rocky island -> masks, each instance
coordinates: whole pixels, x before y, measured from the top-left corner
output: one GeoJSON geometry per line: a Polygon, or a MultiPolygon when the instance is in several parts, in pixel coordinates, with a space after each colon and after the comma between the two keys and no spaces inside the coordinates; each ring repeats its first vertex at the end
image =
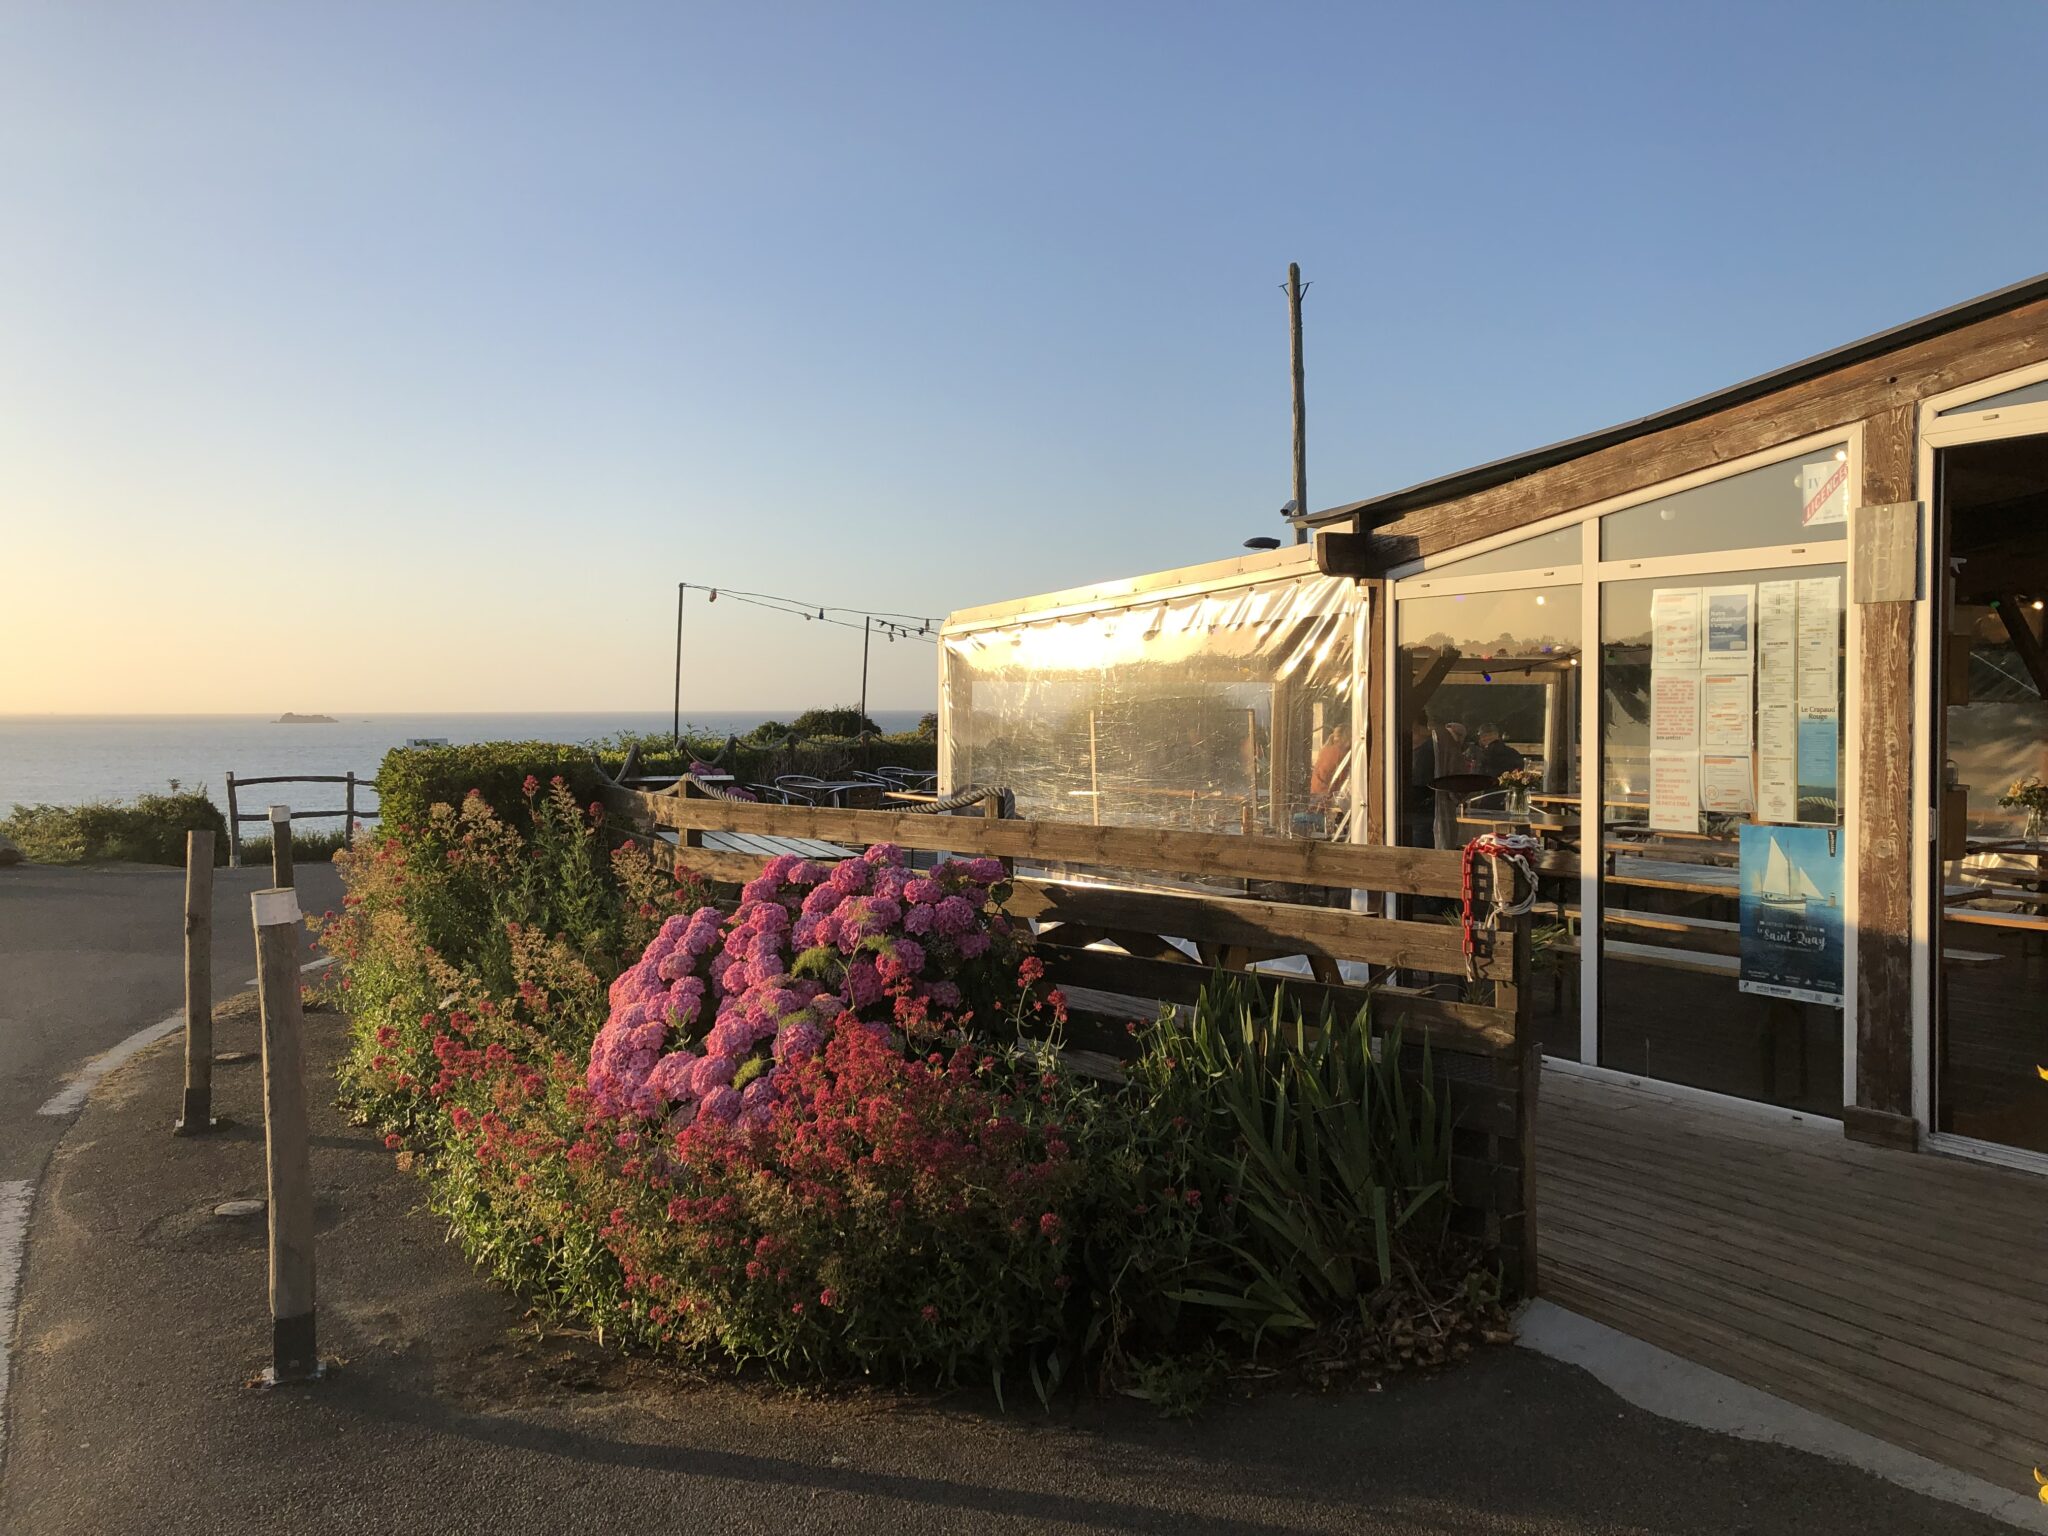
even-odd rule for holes
{"type": "Polygon", "coordinates": [[[337,723],[333,717],[322,714],[302,714],[286,711],[273,723],[300,724],[337,723]]]}

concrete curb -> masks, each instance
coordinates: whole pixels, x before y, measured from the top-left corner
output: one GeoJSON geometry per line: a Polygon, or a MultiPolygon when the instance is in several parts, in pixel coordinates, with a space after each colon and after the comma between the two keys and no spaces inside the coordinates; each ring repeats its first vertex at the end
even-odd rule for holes
{"type": "Polygon", "coordinates": [[[2021,1530],[2048,1532],[2048,1505],[1850,1428],[1554,1304],[1538,1299],[1527,1306],[1518,1320],[1521,1347],[1585,1370],[1629,1403],[1667,1419],[1743,1439],[1784,1445],[1858,1468],[1900,1487],[1996,1518],[2021,1530]]]}

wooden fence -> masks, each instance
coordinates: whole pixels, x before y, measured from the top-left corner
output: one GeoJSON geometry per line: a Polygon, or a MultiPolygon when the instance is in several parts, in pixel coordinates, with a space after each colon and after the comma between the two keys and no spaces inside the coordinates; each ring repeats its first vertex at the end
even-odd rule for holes
{"type": "MultiPolygon", "coordinates": [[[[1190,1003],[1216,968],[1245,972],[1260,989],[1286,988],[1313,1013],[1327,1005],[1345,1021],[1369,1003],[1373,1029],[1401,1028],[1404,1052],[1418,1071],[1426,1042],[1434,1075],[1447,1086],[1454,1120],[1452,1174],[1460,1221],[1497,1249],[1511,1289],[1533,1295],[1536,1280],[1533,1139],[1539,1058],[1528,1022],[1529,920],[1526,914],[1477,931],[1468,965],[1461,922],[1386,918],[1349,910],[1353,890],[1454,902],[1462,892],[1462,860],[1458,852],[1011,819],[997,813],[1006,798],[993,793],[973,812],[952,815],[759,804],[700,796],[688,781],[656,794],[616,785],[607,792],[616,821],[644,833],[675,832],[678,862],[713,880],[742,883],[760,873],[769,855],[703,845],[706,834],[817,840],[853,851],[881,842],[921,851],[1001,858],[1016,872],[1004,909],[1031,924],[1049,978],[1084,993],[1075,999],[1077,1020],[1109,999],[1190,1003]],[[1244,896],[1114,884],[1136,873],[1244,883],[1244,896]],[[1286,976],[1247,968],[1291,956],[1306,960],[1311,976],[1286,976]],[[1346,983],[1339,962],[1365,962],[1376,981],[1368,987],[1346,983]],[[1082,879],[1064,873],[1078,866],[1102,872],[1082,879]]],[[[1075,1043],[1106,1050],[1129,1045],[1118,1027],[1082,1033],[1075,1043]]],[[[1476,870],[1476,911],[1492,900],[1484,863],[1476,870]]]]}
{"type": "Polygon", "coordinates": [[[283,784],[344,784],[344,807],[336,810],[291,810],[291,821],[343,818],[343,845],[352,848],[354,826],[359,815],[377,816],[377,807],[358,807],[357,789],[377,790],[377,780],[359,777],[351,771],[342,775],[317,775],[238,777],[231,771],[226,774],[229,865],[241,866],[241,824],[251,822],[269,823],[268,811],[243,813],[239,808],[238,791],[255,786],[283,784]]]}

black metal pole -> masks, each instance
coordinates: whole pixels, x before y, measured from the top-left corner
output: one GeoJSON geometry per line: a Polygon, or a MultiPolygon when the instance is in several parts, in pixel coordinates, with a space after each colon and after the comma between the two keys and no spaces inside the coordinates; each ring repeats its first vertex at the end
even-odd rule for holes
{"type": "Polygon", "coordinates": [[[674,710],[672,726],[672,748],[680,752],[680,668],[682,656],[683,609],[685,584],[679,581],[677,593],[677,609],[674,690],[674,710]]]}
{"type": "Polygon", "coordinates": [[[860,702],[860,719],[857,725],[856,734],[863,734],[866,729],[866,712],[869,656],[872,622],[872,617],[864,617],[863,657],[860,702]]]}
{"type": "Polygon", "coordinates": [[[1302,326],[1301,315],[1302,288],[1299,264],[1289,263],[1287,288],[1290,316],[1290,340],[1293,412],[1293,487],[1295,514],[1295,543],[1306,542],[1308,535],[1304,520],[1310,511],[1306,498],[1305,400],[1302,326]]]}

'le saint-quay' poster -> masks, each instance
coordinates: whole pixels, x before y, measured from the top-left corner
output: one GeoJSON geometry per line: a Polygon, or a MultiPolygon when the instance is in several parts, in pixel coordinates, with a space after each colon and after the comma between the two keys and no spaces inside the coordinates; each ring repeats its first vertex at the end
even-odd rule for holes
{"type": "Polygon", "coordinates": [[[1843,862],[1838,828],[1747,824],[1741,828],[1740,861],[1741,991],[1834,1006],[1842,1004],[1844,964],[1843,862]]]}

